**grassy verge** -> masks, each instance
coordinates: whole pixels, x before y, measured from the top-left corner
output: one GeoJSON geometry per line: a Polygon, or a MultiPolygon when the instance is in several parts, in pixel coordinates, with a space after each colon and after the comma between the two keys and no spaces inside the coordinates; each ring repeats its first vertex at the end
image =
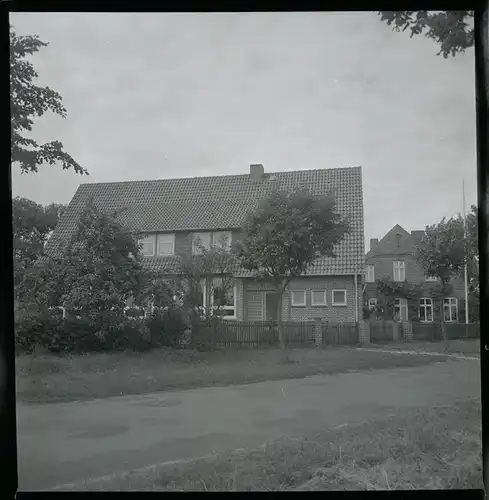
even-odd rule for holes
{"type": "Polygon", "coordinates": [[[421,352],[425,352],[457,354],[474,356],[478,356],[480,352],[480,339],[461,339],[459,340],[450,340],[446,342],[412,341],[414,342],[393,342],[372,344],[371,347],[398,350],[413,350],[421,352]]]}
{"type": "Polygon", "coordinates": [[[346,348],[330,348],[326,349],[297,349],[289,351],[290,363],[283,363],[280,351],[276,349],[262,350],[226,350],[206,353],[188,350],[168,350],[162,349],[142,354],[128,352],[70,357],[59,357],[47,354],[35,354],[27,356],[19,356],[16,360],[17,382],[17,401],[37,403],[64,402],[97,398],[209,386],[223,386],[302,377],[318,374],[333,374],[356,370],[379,369],[425,365],[443,360],[439,357],[408,355],[392,355],[387,353],[363,351],[346,348]]]}
{"type": "Polygon", "coordinates": [[[481,423],[480,401],[465,401],[446,407],[434,407],[423,410],[414,410],[409,414],[398,415],[385,420],[325,431],[312,435],[269,443],[257,449],[239,451],[223,455],[194,460],[189,462],[156,467],[150,471],[135,471],[110,480],[94,481],[77,489],[104,490],[162,490],[166,491],[199,490],[217,491],[268,490],[342,490],[453,489],[482,488],[481,423]]]}

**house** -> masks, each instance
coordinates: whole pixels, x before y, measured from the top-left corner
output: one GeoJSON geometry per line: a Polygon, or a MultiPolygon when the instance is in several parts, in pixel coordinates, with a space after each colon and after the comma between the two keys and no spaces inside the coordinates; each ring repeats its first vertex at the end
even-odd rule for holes
{"type": "MultiPolygon", "coordinates": [[[[326,169],[265,173],[262,165],[251,165],[249,174],[157,180],[81,184],[46,245],[46,255],[57,256],[75,230],[81,213],[90,199],[100,211],[117,213],[117,220],[127,227],[143,234],[143,264],[155,270],[164,271],[169,276],[178,275],[182,256],[189,256],[199,252],[198,240],[207,247],[219,241],[231,242],[241,238],[244,219],[273,188],[290,189],[301,186],[318,195],[330,193],[335,196],[338,211],[350,221],[351,231],[336,248],[336,258],[318,258],[302,277],[292,280],[283,298],[282,319],[294,321],[311,320],[321,318],[337,322],[358,320],[362,311],[361,294],[361,279],[364,263],[363,199],[361,167],[326,169]]],[[[276,297],[272,285],[255,280],[250,272],[237,268],[233,273],[233,285],[226,293],[225,317],[247,321],[277,319],[276,297]]],[[[213,305],[213,297],[202,282],[202,302],[204,306],[213,305]]]]}
{"type": "Polygon", "coordinates": [[[444,297],[432,296],[432,292],[440,289],[441,284],[438,278],[427,276],[415,258],[415,247],[420,241],[424,233],[421,229],[409,232],[397,224],[379,241],[375,238],[370,240],[370,249],[366,255],[366,265],[364,277],[364,306],[372,311],[379,305],[379,293],[377,281],[385,279],[395,284],[405,283],[420,287],[420,294],[417,298],[394,297],[393,310],[388,312],[396,319],[403,321],[440,322],[465,322],[464,282],[461,278],[453,279],[450,283],[451,290],[448,296],[444,297]],[[441,311],[443,303],[443,317],[441,311]]]}

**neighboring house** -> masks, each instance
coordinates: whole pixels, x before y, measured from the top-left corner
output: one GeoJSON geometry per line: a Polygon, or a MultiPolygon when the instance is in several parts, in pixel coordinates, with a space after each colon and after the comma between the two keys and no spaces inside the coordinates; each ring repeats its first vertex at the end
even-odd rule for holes
{"type": "Polygon", "coordinates": [[[378,295],[377,280],[386,279],[393,282],[405,282],[415,285],[421,285],[421,297],[410,300],[400,297],[394,297],[394,305],[393,318],[403,321],[439,322],[465,322],[464,279],[456,278],[450,282],[452,289],[449,296],[435,299],[430,296],[430,291],[441,284],[439,279],[427,276],[415,258],[415,246],[422,238],[424,231],[417,230],[410,233],[397,224],[380,240],[376,239],[370,239],[370,249],[366,256],[366,267],[364,273],[364,306],[373,311],[378,304],[378,295]],[[443,299],[443,318],[441,314],[440,300],[443,299]]]}
{"type": "MultiPolygon", "coordinates": [[[[335,321],[356,321],[362,314],[361,283],[364,261],[363,200],[361,167],[294,171],[265,174],[262,165],[250,165],[250,174],[143,181],[81,184],[46,246],[46,253],[53,256],[59,253],[75,230],[80,215],[90,198],[99,210],[113,213],[117,209],[117,221],[129,228],[143,233],[143,264],[155,270],[164,270],[169,276],[178,274],[180,256],[199,252],[196,240],[207,246],[224,239],[235,241],[240,238],[245,217],[276,186],[281,189],[292,189],[299,186],[305,187],[315,194],[334,194],[337,204],[337,210],[349,219],[351,231],[338,246],[336,258],[319,258],[302,277],[292,280],[284,296],[282,314],[284,320],[300,321],[320,318],[335,321]]],[[[233,271],[234,284],[226,294],[225,316],[230,319],[249,320],[277,319],[276,296],[270,283],[257,282],[247,270],[237,269],[233,271]]],[[[204,306],[213,305],[213,297],[202,282],[202,302],[204,306]]],[[[216,278],[215,287],[220,283],[216,278]]]]}

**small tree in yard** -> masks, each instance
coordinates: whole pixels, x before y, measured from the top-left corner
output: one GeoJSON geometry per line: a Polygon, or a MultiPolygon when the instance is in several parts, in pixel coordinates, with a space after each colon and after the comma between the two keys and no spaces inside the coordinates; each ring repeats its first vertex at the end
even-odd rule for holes
{"type": "Polygon", "coordinates": [[[236,244],[235,252],[239,263],[246,269],[253,272],[254,276],[258,279],[272,282],[276,289],[278,301],[277,310],[279,339],[281,348],[286,349],[281,316],[283,295],[293,277],[301,276],[318,257],[335,257],[334,248],[344,237],[349,229],[348,223],[335,211],[335,200],[329,196],[316,196],[301,188],[292,192],[275,189],[247,219],[245,223],[245,237],[236,244]]]}
{"type": "Polygon", "coordinates": [[[218,240],[214,242],[208,247],[204,246],[200,240],[196,241],[195,246],[198,251],[197,254],[182,258],[180,273],[183,279],[182,288],[184,292],[184,306],[188,319],[194,331],[204,324],[212,336],[211,343],[214,348],[216,320],[222,313],[229,290],[234,287],[234,280],[232,273],[236,265],[236,260],[227,237],[223,236],[218,240]],[[201,282],[205,282],[205,293],[212,297],[212,303],[204,299],[204,294],[201,282]]]}
{"type": "MultiPolygon", "coordinates": [[[[442,219],[439,223],[426,227],[424,235],[420,243],[416,247],[416,258],[428,276],[437,276],[441,281],[441,288],[439,296],[441,300],[440,307],[443,321],[444,317],[443,304],[444,291],[450,288],[449,283],[455,277],[463,277],[465,264],[467,265],[469,283],[478,288],[478,255],[477,232],[477,208],[472,206],[471,211],[466,218],[466,225],[464,233],[464,220],[460,215],[456,218],[442,219]]],[[[464,308],[468,309],[468,303],[464,308]]]]}

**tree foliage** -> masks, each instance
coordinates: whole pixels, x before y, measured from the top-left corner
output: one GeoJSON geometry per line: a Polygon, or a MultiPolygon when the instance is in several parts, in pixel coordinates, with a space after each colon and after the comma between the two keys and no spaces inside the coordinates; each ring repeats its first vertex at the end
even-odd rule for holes
{"type": "Polygon", "coordinates": [[[421,241],[416,247],[416,258],[428,275],[440,278],[443,283],[447,283],[454,277],[463,275],[466,262],[470,280],[478,280],[478,242],[477,207],[473,206],[466,218],[466,224],[464,230],[464,220],[461,215],[448,219],[444,218],[437,224],[426,226],[424,235],[421,241]]]}
{"type": "Polygon", "coordinates": [[[397,31],[409,31],[412,38],[415,35],[423,34],[428,38],[436,42],[440,47],[438,54],[443,56],[444,58],[453,57],[474,45],[474,38],[473,11],[383,11],[379,12],[381,20],[397,31]]]}
{"type": "Polygon", "coordinates": [[[64,205],[53,203],[47,206],[43,206],[33,201],[26,198],[17,197],[13,199],[12,206],[13,244],[14,286],[16,287],[20,284],[27,269],[31,267],[43,253],[44,246],[51,233],[54,229],[65,207],[64,205]]]}
{"type": "Polygon", "coordinates": [[[335,257],[334,248],[344,237],[349,229],[348,223],[336,212],[335,201],[332,197],[312,195],[309,191],[302,189],[287,191],[275,189],[271,195],[262,201],[254,213],[250,214],[244,225],[244,238],[235,244],[235,254],[240,265],[251,272],[258,279],[271,281],[275,285],[278,299],[277,314],[279,325],[279,336],[282,348],[284,343],[281,321],[282,296],[292,278],[302,275],[317,258],[323,256],[335,257]]]}
{"type": "Polygon", "coordinates": [[[89,174],[63,148],[63,144],[56,140],[41,145],[27,134],[32,131],[35,118],[42,116],[45,112],[50,111],[64,118],[66,117],[66,110],[62,103],[62,98],[59,93],[47,86],[39,86],[34,83],[39,76],[29,57],[48,44],[41,41],[36,35],[24,36],[17,36],[14,29],[10,26],[10,99],[11,121],[11,162],[19,163],[22,173],[37,172],[39,165],[61,163],[63,169],[71,169],[80,174],[89,174]]]}
{"type": "Polygon", "coordinates": [[[99,212],[93,204],[89,203],[81,216],[78,228],[74,236],[67,246],[62,256],[58,258],[50,258],[44,263],[35,266],[23,284],[25,296],[30,297],[30,301],[42,307],[63,306],[68,312],[86,318],[100,329],[110,324],[110,319],[122,317],[128,300],[133,300],[137,306],[152,300],[160,304],[171,303],[172,292],[170,287],[154,273],[143,268],[141,261],[139,235],[131,232],[119,224],[113,216],[99,212]]]}

